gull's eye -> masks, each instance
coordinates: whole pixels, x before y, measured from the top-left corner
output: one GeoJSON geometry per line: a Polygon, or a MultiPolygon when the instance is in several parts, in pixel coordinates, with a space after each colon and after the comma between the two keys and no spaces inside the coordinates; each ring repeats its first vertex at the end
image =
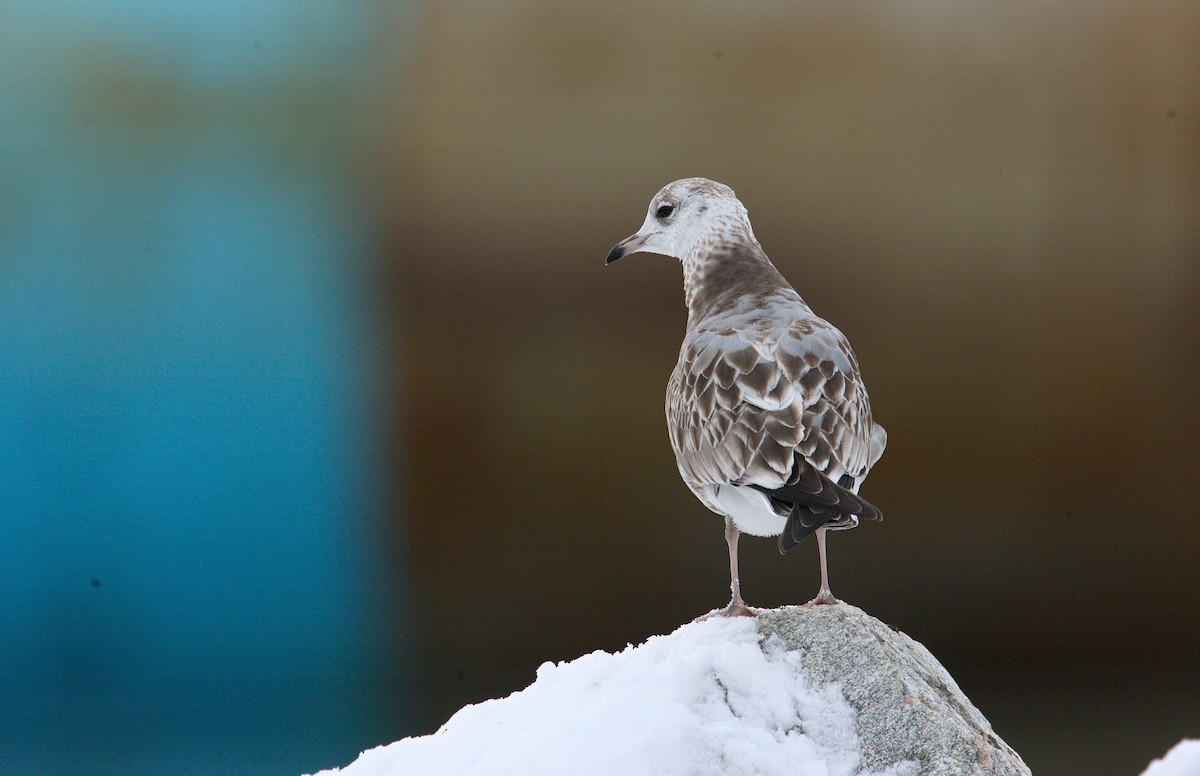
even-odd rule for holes
{"type": "Polygon", "coordinates": [[[675,206],[670,203],[664,203],[657,208],[656,213],[656,217],[661,220],[669,217],[673,213],[675,206]]]}

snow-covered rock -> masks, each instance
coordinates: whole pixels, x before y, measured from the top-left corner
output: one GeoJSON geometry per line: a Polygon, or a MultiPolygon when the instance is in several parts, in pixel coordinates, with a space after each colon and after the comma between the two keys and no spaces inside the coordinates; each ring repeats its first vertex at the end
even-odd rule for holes
{"type": "Polygon", "coordinates": [[[1154,760],[1140,776],[1200,776],[1200,739],[1183,739],[1162,758],[1154,760]]]}
{"type": "Polygon", "coordinates": [[[542,665],[532,686],[506,697],[463,708],[434,734],[406,739],[365,752],[347,768],[321,773],[348,776],[534,776],[538,774],[582,776],[735,776],[739,774],[806,776],[940,776],[1029,774],[1024,762],[995,733],[938,662],[921,645],[850,605],[792,608],[765,611],[756,618],[715,618],[692,623],[614,655],[598,651],[569,662],[542,665]]]}
{"type": "Polygon", "coordinates": [[[769,639],[774,636],[788,650],[799,654],[803,677],[817,687],[837,686],[855,712],[863,769],[882,769],[900,761],[916,761],[922,776],[981,774],[995,775],[1028,774],[1029,769],[1015,751],[996,735],[987,719],[970,702],[944,667],[919,643],[854,607],[845,605],[805,608],[794,607],[764,612],[758,618],[758,630],[769,639]]]}

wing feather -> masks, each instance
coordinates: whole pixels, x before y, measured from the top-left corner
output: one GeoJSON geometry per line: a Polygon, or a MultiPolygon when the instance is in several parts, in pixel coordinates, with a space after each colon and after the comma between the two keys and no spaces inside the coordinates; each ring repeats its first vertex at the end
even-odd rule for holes
{"type": "Polygon", "coordinates": [[[873,421],[855,358],[841,332],[817,317],[799,318],[782,326],[761,320],[742,326],[692,330],[686,339],[667,391],[667,413],[672,442],[683,478],[694,491],[707,485],[749,485],[769,495],[779,512],[790,517],[780,543],[792,546],[821,523],[877,518],[880,512],[853,492],[880,454],[887,435],[873,421]]]}

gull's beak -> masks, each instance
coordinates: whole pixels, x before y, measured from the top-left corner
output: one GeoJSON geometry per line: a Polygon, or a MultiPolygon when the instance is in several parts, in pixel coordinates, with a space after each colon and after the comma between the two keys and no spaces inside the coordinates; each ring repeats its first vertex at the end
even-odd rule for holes
{"type": "Polygon", "coordinates": [[[638,233],[626,238],[615,245],[606,257],[606,265],[610,264],[626,255],[639,251],[647,241],[648,238],[640,233],[638,233]]]}

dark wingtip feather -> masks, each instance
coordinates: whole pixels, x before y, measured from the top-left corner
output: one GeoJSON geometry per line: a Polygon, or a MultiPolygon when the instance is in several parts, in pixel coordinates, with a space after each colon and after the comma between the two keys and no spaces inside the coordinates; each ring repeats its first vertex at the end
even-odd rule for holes
{"type": "Polygon", "coordinates": [[[779,547],[781,554],[786,554],[799,545],[802,541],[821,527],[835,520],[843,514],[834,509],[826,508],[814,509],[804,505],[795,505],[789,514],[784,529],[779,538],[779,547]]]}
{"type": "Polygon", "coordinates": [[[836,483],[808,464],[798,462],[790,483],[772,491],[759,486],[751,486],[769,495],[773,503],[790,507],[786,524],[779,538],[780,553],[788,553],[808,536],[827,524],[841,522],[852,516],[867,520],[882,520],[881,510],[848,489],[853,485],[853,479],[846,475],[836,483]]]}

